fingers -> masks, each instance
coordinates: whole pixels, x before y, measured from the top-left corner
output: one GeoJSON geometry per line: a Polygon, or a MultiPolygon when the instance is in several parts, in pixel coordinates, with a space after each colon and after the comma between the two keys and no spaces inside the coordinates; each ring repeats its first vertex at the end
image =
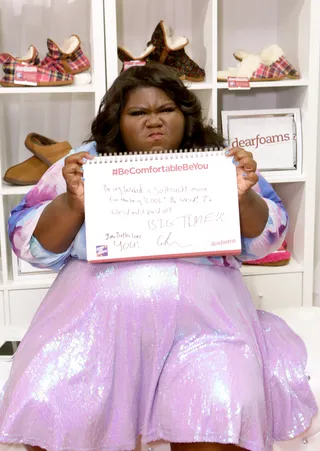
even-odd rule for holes
{"type": "Polygon", "coordinates": [[[236,166],[243,169],[244,171],[249,173],[251,172],[255,172],[257,168],[257,164],[255,160],[253,158],[253,153],[249,152],[242,148],[234,148],[229,150],[226,154],[229,157],[233,157],[233,161],[236,166]]]}
{"type": "Polygon", "coordinates": [[[245,172],[255,172],[257,168],[257,165],[254,159],[247,157],[245,157],[238,160],[234,160],[234,164],[235,163],[237,167],[244,169],[245,172]]]}
{"type": "Polygon", "coordinates": [[[73,154],[67,157],[65,160],[64,166],[62,170],[63,174],[65,178],[68,177],[78,175],[82,178],[83,169],[83,165],[86,161],[94,158],[90,153],[86,152],[78,152],[80,153],[73,154]]]}
{"type": "Polygon", "coordinates": [[[81,166],[85,163],[85,160],[93,159],[94,157],[88,152],[78,152],[80,153],[76,153],[69,156],[65,159],[65,166],[71,164],[77,164],[81,166]]]}
{"type": "Polygon", "coordinates": [[[81,176],[82,172],[83,174],[82,166],[81,166],[78,164],[74,163],[70,163],[70,164],[65,165],[62,170],[64,176],[79,175],[81,176]]]}
{"type": "Polygon", "coordinates": [[[62,169],[62,173],[67,185],[67,190],[76,193],[82,184],[83,187],[83,165],[86,161],[94,158],[90,153],[86,152],[81,152],[70,155],[66,158],[64,166],[62,169]]]}
{"type": "Polygon", "coordinates": [[[246,181],[251,183],[251,186],[253,186],[257,183],[259,179],[258,175],[254,172],[248,172],[250,173],[244,172],[243,171],[242,176],[246,181]]]}

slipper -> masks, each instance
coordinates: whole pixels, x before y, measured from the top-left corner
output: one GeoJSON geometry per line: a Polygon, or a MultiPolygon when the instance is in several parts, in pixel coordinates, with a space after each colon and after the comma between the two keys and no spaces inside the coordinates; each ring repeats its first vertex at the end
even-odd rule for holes
{"type": "Polygon", "coordinates": [[[263,49],[260,54],[255,54],[248,52],[244,50],[238,50],[233,53],[233,55],[237,60],[241,62],[253,55],[259,57],[264,65],[269,66],[271,71],[278,69],[288,78],[295,79],[299,79],[300,75],[298,71],[292,66],[286,58],[282,49],[278,45],[274,44],[270,46],[263,49]]]}
{"type": "Polygon", "coordinates": [[[241,62],[235,67],[226,69],[228,70],[218,71],[217,76],[217,81],[228,81],[228,77],[241,77],[249,79],[250,82],[259,81],[274,81],[286,79],[286,75],[278,68],[270,66],[264,65],[259,55],[250,55],[241,62]]]}
{"type": "MultiPolygon", "coordinates": [[[[125,71],[125,66],[127,62],[138,62],[140,61],[148,65],[153,64],[156,62],[154,58],[155,47],[153,44],[149,44],[143,52],[138,56],[134,56],[129,50],[122,46],[118,46],[118,57],[123,63],[121,72],[125,71]]],[[[181,68],[176,68],[171,66],[167,66],[175,75],[182,80],[186,80],[186,76],[181,68]]]]}
{"type": "Polygon", "coordinates": [[[62,73],[70,74],[74,75],[82,73],[86,71],[90,68],[90,61],[85,55],[81,47],[81,42],[80,37],[74,34],[64,41],[64,43],[60,46],[55,43],[52,39],[47,38],[47,45],[48,51],[45,58],[41,62],[41,66],[53,70],[57,70],[62,73]]]}
{"type": "Polygon", "coordinates": [[[154,44],[155,50],[151,55],[151,58],[155,61],[165,65],[178,71],[185,76],[185,79],[191,82],[203,82],[205,79],[205,70],[198,65],[193,59],[189,57],[184,48],[189,44],[189,39],[181,35],[176,35],[173,29],[165,24],[162,19],[157,25],[153,32],[150,42],[146,45],[154,44]]]}
{"type": "Polygon", "coordinates": [[[155,47],[151,44],[138,56],[133,56],[133,55],[129,50],[122,46],[118,46],[118,55],[119,59],[123,62],[130,61],[145,61],[147,62],[150,55],[155,49],[155,47]]]}
{"type": "Polygon", "coordinates": [[[37,184],[49,167],[35,156],[32,157],[20,163],[9,168],[5,173],[3,179],[4,181],[13,185],[25,186],[37,184]]]}
{"type": "Polygon", "coordinates": [[[4,76],[0,82],[1,85],[5,87],[34,86],[60,86],[73,84],[73,76],[70,74],[62,73],[55,68],[51,68],[41,66],[38,51],[32,44],[28,50],[27,54],[22,57],[16,57],[9,53],[0,53],[0,64],[3,64],[4,76]],[[32,71],[34,75],[32,81],[24,79],[22,73],[18,69],[22,66],[34,71],[32,71]]]}
{"type": "Polygon", "coordinates": [[[25,147],[29,150],[39,159],[49,167],[67,155],[73,147],[66,141],[64,142],[58,142],[46,137],[36,133],[31,133],[26,136],[25,142],[25,147]]]}
{"type": "Polygon", "coordinates": [[[290,260],[291,256],[291,254],[287,249],[287,245],[286,241],[284,241],[281,247],[277,250],[260,259],[255,260],[251,261],[246,261],[242,264],[249,265],[272,266],[283,266],[288,264],[290,260]]]}

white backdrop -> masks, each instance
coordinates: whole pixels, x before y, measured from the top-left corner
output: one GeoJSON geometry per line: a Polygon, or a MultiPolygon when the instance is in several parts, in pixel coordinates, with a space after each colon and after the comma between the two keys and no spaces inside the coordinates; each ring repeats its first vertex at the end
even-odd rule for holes
{"type": "MultiPolygon", "coordinates": [[[[316,206],[315,237],[315,264],[314,285],[314,296],[316,305],[320,307],[320,156],[320,132],[318,132],[318,151],[317,174],[317,183],[316,202],[316,206]]],[[[318,107],[320,112],[320,97],[319,99],[319,103],[318,107]]],[[[320,123],[318,126],[320,127],[320,123]]],[[[320,85],[320,78],[319,83],[320,85]]]]}

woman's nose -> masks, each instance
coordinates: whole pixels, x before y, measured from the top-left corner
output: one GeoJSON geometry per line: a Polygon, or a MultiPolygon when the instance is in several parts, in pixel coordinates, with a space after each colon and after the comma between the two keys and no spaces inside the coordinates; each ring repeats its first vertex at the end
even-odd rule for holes
{"type": "Polygon", "coordinates": [[[156,127],[162,125],[162,120],[160,114],[154,113],[153,114],[149,114],[147,117],[147,121],[146,123],[147,127],[156,127]]]}

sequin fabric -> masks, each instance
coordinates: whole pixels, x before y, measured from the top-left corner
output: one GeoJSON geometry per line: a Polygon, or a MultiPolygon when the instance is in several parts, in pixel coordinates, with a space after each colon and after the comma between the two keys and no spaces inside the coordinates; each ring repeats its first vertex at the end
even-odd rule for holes
{"type": "Polygon", "coordinates": [[[0,441],[38,445],[49,451],[117,451],[134,449],[137,435],[142,435],[142,442],[163,439],[174,442],[208,442],[234,443],[252,451],[271,451],[273,439],[288,439],[301,433],[308,427],[317,408],[305,374],[306,350],[302,341],[281,319],[271,314],[255,310],[239,271],[231,268],[200,265],[172,260],[93,265],[72,258],[62,270],[40,307],[16,354],[10,378],[3,392],[0,407],[0,441]]]}

